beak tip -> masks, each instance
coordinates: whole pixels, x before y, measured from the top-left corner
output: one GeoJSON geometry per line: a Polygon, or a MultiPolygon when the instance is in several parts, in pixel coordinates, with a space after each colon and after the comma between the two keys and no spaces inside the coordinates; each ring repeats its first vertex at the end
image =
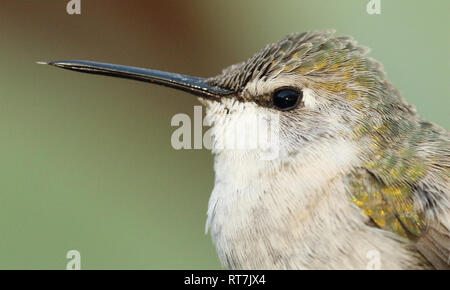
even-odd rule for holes
{"type": "Polygon", "coordinates": [[[64,68],[69,65],[72,64],[68,61],[38,61],[35,63],[42,65],[48,65],[58,67],[64,68]]]}

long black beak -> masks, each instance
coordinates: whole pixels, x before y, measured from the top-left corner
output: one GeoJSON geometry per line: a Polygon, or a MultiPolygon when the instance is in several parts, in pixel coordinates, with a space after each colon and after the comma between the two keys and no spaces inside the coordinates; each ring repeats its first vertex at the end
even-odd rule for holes
{"type": "Polygon", "coordinates": [[[62,68],[86,73],[97,74],[116,77],[124,78],[153,83],[177,89],[182,90],[195,95],[206,98],[218,99],[227,95],[233,94],[233,91],[210,85],[207,83],[205,78],[196,77],[161,71],[134,67],[82,60],[63,60],[44,63],[54,66],[62,68]]]}

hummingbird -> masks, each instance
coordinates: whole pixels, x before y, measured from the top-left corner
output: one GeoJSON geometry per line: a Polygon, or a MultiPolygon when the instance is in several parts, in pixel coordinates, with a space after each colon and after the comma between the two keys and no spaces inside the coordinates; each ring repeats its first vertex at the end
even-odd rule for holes
{"type": "Polygon", "coordinates": [[[330,30],[293,34],[266,46],[247,60],[230,66],[214,77],[202,78],[154,70],[89,61],[75,60],[51,61],[49,65],[76,71],[137,80],[174,88],[195,95],[206,108],[206,114],[211,122],[212,140],[217,143],[256,113],[263,116],[278,115],[279,152],[274,158],[264,159],[259,148],[240,149],[213,148],[215,181],[208,205],[206,231],[210,233],[222,265],[230,269],[366,269],[375,256],[378,269],[450,269],[450,136],[447,130],[420,117],[413,106],[407,103],[387,79],[382,64],[367,56],[368,50],[349,36],[338,37],[330,30]]]}

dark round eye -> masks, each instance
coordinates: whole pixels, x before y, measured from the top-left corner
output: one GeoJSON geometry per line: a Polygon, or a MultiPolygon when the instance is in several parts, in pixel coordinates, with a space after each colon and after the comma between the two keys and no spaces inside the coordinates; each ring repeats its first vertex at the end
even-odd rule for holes
{"type": "Polygon", "coordinates": [[[272,97],[273,101],[273,105],[278,109],[285,111],[293,109],[297,107],[301,100],[303,96],[303,92],[299,90],[289,89],[285,88],[287,89],[280,89],[274,92],[272,97]]]}

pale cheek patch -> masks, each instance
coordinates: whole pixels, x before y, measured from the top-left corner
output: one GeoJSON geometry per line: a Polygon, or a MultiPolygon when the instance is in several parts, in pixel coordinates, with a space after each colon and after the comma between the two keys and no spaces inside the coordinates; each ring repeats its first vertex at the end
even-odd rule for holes
{"type": "Polygon", "coordinates": [[[308,108],[314,109],[318,107],[319,106],[319,102],[317,97],[312,90],[305,88],[303,91],[303,97],[302,101],[305,107],[308,108]]]}

